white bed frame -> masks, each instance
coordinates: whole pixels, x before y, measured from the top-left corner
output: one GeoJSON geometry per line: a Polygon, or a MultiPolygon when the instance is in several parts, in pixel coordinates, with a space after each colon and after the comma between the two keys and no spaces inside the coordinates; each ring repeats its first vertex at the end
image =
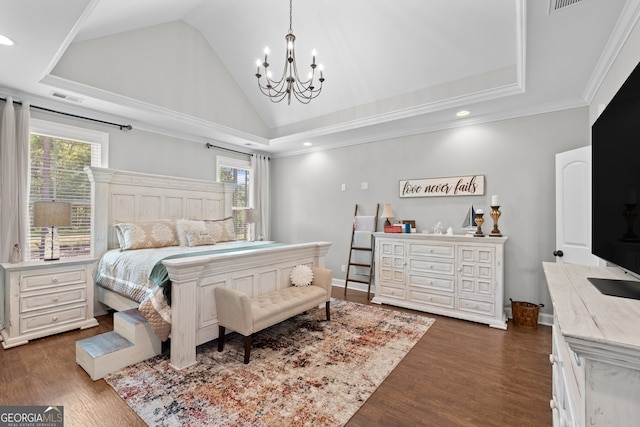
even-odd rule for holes
{"type": "MultiPolygon", "coordinates": [[[[324,258],[331,244],[327,242],[311,242],[298,244],[202,256],[173,259],[164,261],[172,286],[171,367],[182,369],[196,363],[196,346],[218,337],[218,326],[214,295],[214,288],[220,285],[239,290],[252,297],[289,286],[289,272],[295,265],[304,264],[309,266],[324,267],[324,258]]],[[[118,247],[112,225],[116,222],[187,218],[192,219],[217,219],[230,216],[234,185],[215,182],[91,167],[85,169],[91,182],[93,201],[92,227],[94,231],[93,253],[97,258],[110,248],[118,247]]],[[[123,310],[139,306],[136,302],[99,287],[97,294],[100,302],[116,310],[123,310]]]]}

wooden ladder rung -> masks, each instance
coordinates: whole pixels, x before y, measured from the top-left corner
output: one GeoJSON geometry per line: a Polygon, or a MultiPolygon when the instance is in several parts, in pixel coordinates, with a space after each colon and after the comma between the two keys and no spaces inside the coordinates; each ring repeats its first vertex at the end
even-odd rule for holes
{"type": "Polygon", "coordinates": [[[347,265],[351,266],[366,267],[371,267],[371,264],[361,263],[351,263],[347,265]]]}
{"type": "Polygon", "coordinates": [[[368,284],[371,282],[369,281],[357,279],[346,279],[346,282],[354,282],[368,284]]]}
{"type": "Polygon", "coordinates": [[[352,250],[368,251],[372,251],[372,248],[368,247],[358,247],[352,246],[351,249],[352,250]]]}

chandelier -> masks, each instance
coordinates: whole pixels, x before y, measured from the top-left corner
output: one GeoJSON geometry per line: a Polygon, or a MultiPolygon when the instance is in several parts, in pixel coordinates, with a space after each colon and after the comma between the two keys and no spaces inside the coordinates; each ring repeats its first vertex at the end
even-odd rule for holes
{"type": "Polygon", "coordinates": [[[262,93],[269,97],[272,102],[277,103],[286,98],[290,106],[292,94],[299,101],[305,105],[320,94],[324,80],[322,65],[316,65],[316,52],[314,48],[312,56],[311,70],[308,75],[307,80],[302,80],[299,76],[296,63],[295,50],[295,36],[292,31],[292,0],[290,0],[290,21],[289,30],[285,37],[286,43],[286,53],[284,67],[280,80],[273,80],[268,61],[269,47],[265,48],[264,62],[256,61],[258,85],[262,93]],[[262,66],[265,77],[264,82],[262,79],[261,68],[262,66]],[[319,71],[319,78],[316,79],[316,67],[319,71]],[[319,81],[319,87],[314,86],[319,81]]]}

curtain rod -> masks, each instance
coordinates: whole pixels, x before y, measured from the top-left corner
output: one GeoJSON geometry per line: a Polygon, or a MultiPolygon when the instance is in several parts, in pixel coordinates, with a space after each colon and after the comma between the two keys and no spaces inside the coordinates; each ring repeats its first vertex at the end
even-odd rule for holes
{"type": "MultiPolygon", "coordinates": [[[[215,148],[228,151],[246,155],[249,156],[253,156],[256,154],[243,152],[228,148],[214,145],[210,143],[206,143],[204,147],[208,149],[215,148]]],[[[266,158],[270,160],[269,156],[266,158]]]]}
{"type": "MultiPolygon", "coordinates": [[[[132,126],[128,124],[121,124],[110,122],[88,117],[73,114],[59,111],[47,108],[34,105],[30,105],[30,109],[31,108],[53,113],[81,119],[100,123],[118,127],[122,130],[133,130],[132,126]]],[[[19,101],[13,101],[14,104],[23,105],[23,103],[19,101]]],[[[6,98],[1,98],[0,96],[0,100],[6,102],[6,98]]]]}
{"type": "MultiPolygon", "coordinates": [[[[87,120],[118,127],[122,130],[131,130],[134,128],[128,124],[125,125],[101,120],[83,116],[63,112],[50,109],[43,107],[32,105],[30,105],[30,108],[38,109],[44,111],[76,118],[87,120]]],[[[208,149],[212,148],[216,148],[233,152],[250,156],[252,156],[255,154],[252,154],[214,145],[210,143],[206,143],[205,146],[208,149]]],[[[23,103],[19,101],[13,101],[14,104],[23,105],[23,103]]],[[[6,102],[6,98],[0,97],[0,100],[6,102]]]]}

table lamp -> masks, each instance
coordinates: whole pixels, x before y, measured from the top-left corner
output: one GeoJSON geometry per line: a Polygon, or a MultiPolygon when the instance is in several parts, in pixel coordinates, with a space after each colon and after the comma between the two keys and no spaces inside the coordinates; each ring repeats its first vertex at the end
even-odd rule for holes
{"type": "Polygon", "coordinates": [[[394,215],[391,209],[391,205],[389,204],[385,204],[384,207],[383,212],[381,216],[386,219],[384,225],[385,226],[390,226],[391,224],[389,220],[389,218],[393,218],[395,216],[394,215]]]}
{"type": "Polygon", "coordinates": [[[254,231],[253,229],[254,225],[257,221],[258,214],[256,209],[251,208],[245,210],[245,222],[247,225],[247,241],[255,241],[254,231]]]}
{"type": "Polygon", "coordinates": [[[71,225],[71,203],[52,201],[50,202],[34,202],[34,219],[33,223],[34,227],[49,227],[49,233],[45,236],[44,259],[46,261],[59,260],[59,246],[60,244],[57,227],[65,227],[71,225]]]}

